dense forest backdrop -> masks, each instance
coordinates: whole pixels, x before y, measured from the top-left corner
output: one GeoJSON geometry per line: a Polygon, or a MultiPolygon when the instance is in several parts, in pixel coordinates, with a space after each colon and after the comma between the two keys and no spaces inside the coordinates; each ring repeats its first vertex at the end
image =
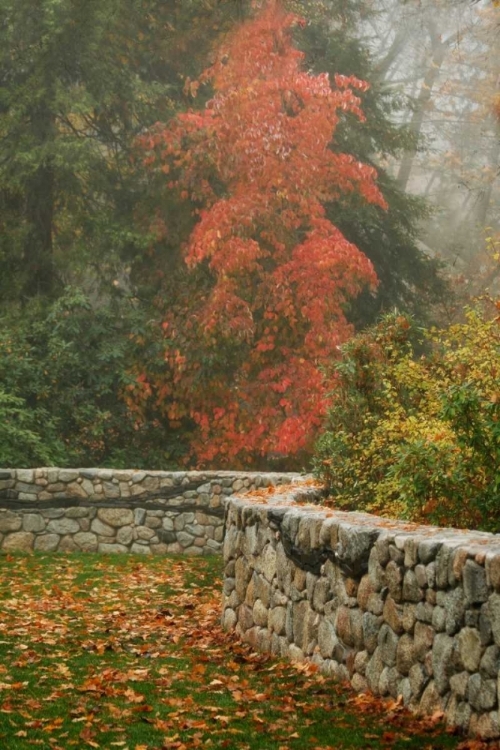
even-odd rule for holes
{"type": "Polygon", "coordinates": [[[55,465],[169,468],[184,466],[306,468],[339,381],[334,367],[351,337],[387,314],[408,316],[412,327],[448,326],[460,320],[463,308],[475,295],[497,294],[500,277],[500,6],[489,0],[320,0],[252,2],[245,0],[40,0],[0,0],[0,465],[55,465]]]}

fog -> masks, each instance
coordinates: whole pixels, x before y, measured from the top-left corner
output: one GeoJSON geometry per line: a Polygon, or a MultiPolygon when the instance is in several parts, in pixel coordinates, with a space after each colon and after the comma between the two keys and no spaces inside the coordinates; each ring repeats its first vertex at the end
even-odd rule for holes
{"type": "Polygon", "coordinates": [[[381,86],[398,95],[402,109],[392,115],[396,121],[405,123],[420,140],[420,146],[385,165],[405,190],[424,196],[430,201],[434,214],[422,225],[422,246],[429,254],[447,259],[454,268],[467,273],[485,250],[493,254],[498,241],[500,188],[499,173],[500,135],[498,104],[500,93],[500,8],[487,0],[471,3],[448,0],[374,0],[369,6],[368,16],[359,15],[357,33],[372,53],[381,86]]]}

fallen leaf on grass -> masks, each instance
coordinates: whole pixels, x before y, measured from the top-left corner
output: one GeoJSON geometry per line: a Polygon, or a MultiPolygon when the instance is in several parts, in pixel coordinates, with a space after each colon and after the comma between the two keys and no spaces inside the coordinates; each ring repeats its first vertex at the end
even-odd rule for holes
{"type": "Polygon", "coordinates": [[[223,724],[227,725],[231,722],[231,718],[229,716],[223,715],[217,715],[213,718],[217,721],[218,721],[223,724]]]}
{"type": "Polygon", "coordinates": [[[127,688],[123,693],[125,698],[133,703],[140,703],[144,701],[145,699],[144,695],[140,694],[136,692],[131,688],[127,688]]]}

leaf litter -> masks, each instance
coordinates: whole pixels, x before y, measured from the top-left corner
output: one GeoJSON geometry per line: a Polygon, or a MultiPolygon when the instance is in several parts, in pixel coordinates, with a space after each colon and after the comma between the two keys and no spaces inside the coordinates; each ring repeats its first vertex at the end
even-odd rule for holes
{"type": "Polygon", "coordinates": [[[365,694],[355,694],[322,674],[314,664],[284,662],[256,652],[220,627],[221,560],[214,558],[140,558],[132,556],[58,555],[7,556],[0,558],[0,746],[17,750],[32,748],[121,748],[125,750],[191,750],[197,748],[271,748],[275,750],[373,748],[404,748],[478,750],[499,746],[464,739],[445,731],[441,713],[421,720],[411,715],[398,699],[389,701],[365,694]]]}

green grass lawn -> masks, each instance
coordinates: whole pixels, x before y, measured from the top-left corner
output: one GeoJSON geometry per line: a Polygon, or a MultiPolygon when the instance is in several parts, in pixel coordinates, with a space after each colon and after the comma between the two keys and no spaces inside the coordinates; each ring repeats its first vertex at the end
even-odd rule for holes
{"type": "Polygon", "coordinates": [[[457,748],[460,741],[431,722],[419,723],[394,702],[390,704],[351,693],[304,665],[289,665],[255,653],[219,629],[221,559],[75,555],[0,556],[0,748],[20,749],[100,748],[130,750],[224,748],[291,750],[322,748],[457,748]]]}

